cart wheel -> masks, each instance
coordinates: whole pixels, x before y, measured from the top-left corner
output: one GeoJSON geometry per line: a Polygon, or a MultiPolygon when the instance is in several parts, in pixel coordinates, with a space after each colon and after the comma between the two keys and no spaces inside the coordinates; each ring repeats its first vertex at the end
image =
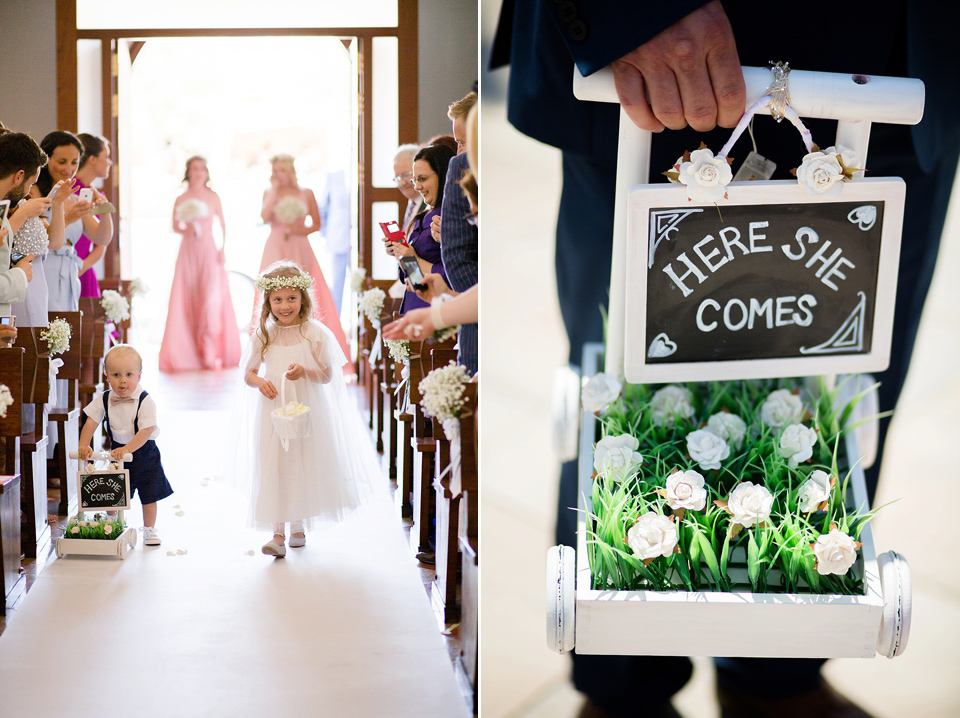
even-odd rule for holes
{"type": "Polygon", "coordinates": [[[130,551],[130,547],[125,538],[121,538],[117,543],[117,554],[120,559],[125,559],[130,551]]]}
{"type": "Polygon", "coordinates": [[[125,537],[130,549],[131,550],[135,548],[137,544],[138,537],[138,533],[136,529],[130,528],[125,532],[125,537]]]}
{"type": "Polygon", "coordinates": [[[547,599],[546,634],[548,647],[561,654],[572,650],[574,646],[575,612],[576,595],[575,590],[575,550],[567,546],[559,545],[549,548],[547,559],[547,599]]]}
{"type": "Polygon", "coordinates": [[[63,554],[64,555],[61,549],[61,539],[58,538],[55,543],[55,547],[57,558],[62,558],[63,554]]]}
{"type": "Polygon", "coordinates": [[[578,454],[580,407],[581,377],[573,367],[567,365],[556,370],[554,376],[552,404],[553,402],[553,430],[554,448],[560,461],[564,462],[576,459],[578,454]]]}
{"type": "Polygon", "coordinates": [[[878,556],[881,585],[884,599],[882,621],[877,646],[878,653],[891,659],[902,654],[908,642],[912,609],[912,593],[910,572],[906,559],[892,550],[878,556]]]}
{"type": "MultiPolygon", "coordinates": [[[[852,425],[862,422],[855,430],[857,445],[861,455],[861,467],[866,470],[874,464],[877,456],[879,439],[879,421],[876,417],[880,412],[878,392],[874,389],[863,396],[855,408],[850,420],[852,425]]],[[[873,385],[877,382],[872,374],[859,374],[852,378],[855,395],[873,385]]]]}

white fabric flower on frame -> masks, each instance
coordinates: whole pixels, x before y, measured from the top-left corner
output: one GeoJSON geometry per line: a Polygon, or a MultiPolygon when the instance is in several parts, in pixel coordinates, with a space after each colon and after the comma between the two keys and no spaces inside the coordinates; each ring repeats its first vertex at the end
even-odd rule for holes
{"type": "Polygon", "coordinates": [[[767,488],[761,485],[756,485],[749,481],[743,481],[733,489],[724,507],[732,514],[731,523],[748,528],[761,524],[769,519],[772,508],[773,496],[767,488]]]}
{"type": "Polygon", "coordinates": [[[835,156],[840,164],[842,169],[843,179],[848,180],[853,179],[853,175],[858,171],[862,171],[864,168],[860,167],[860,158],[852,149],[839,145],[837,146],[832,146],[823,151],[825,154],[835,156]]]}
{"type": "Polygon", "coordinates": [[[788,465],[794,469],[799,463],[809,460],[812,456],[817,439],[816,431],[812,428],[799,424],[790,424],[781,435],[779,444],[781,456],[788,460],[788,465]]]}
{"type": "Polygon", "coordinates": [[[832,574],[845,575],[857,560],[857,551],[862,544],[840,530],[832,523],[828,534],[822,534],[812,546],[817,562],[815,568],[820,575],[827,575],[832,574]]]}
{"type": "Polygon", "coordinates": [[[9,388],[5,385],[0,384],[0,417],[5,417],[7,413],[7,410],[14,402],[12,394],[9,388]]]}
{"type": "Polygon", "coordinates": [[[601,411],[618,398],[621,392],[621,383],[615,375],[600,372],[593,377],[582,387],[581,398],[583,409],[595,413],[601,411]]]}
{"type": "Polygon", "coordinates": [[[807,193],[825,199],[830,199],[839,195],[843,188],[844,171],[836,153],[829,153],[817,151],[806,155],[796,173],[799,184],[807,193]]]}
{"type": "Polygon", "coordinates": [[[686,439],[688,452],[693,460],[697,462],[702,470],[720,469],[722,461],[730,456],[730,447],[722,438],[706,430],[697,430],[687,435],[686,439]]]}
{"type": "Polygon", "coordinates": [[[738,450],[741,448],[746,432],[746,423],[738,416],[729,412],[720,412],[709,417],[705,430],[716,435],[738,450]]]}
{"type": "Polygon", "coordinates": [[[695,202],[707,203],[714,202],[725,197],[728,185],[733,178],[731,169],[727,158],[722,156],[715,157],[712,151],[703,146],[689,154],[689,160],[685,156],[679,160],[675,166],[679,183],[686,185],[688,199],[695,202]]]}
{"type": "Polygon", "coordinates": [[[633,553],[646,563],[659,556],[669,556],[675,551],[677,544],[677,531],[674,522],[669,518],[653,512],[647,512],[627,531],[627,542],[633,553]]]}
{"type": "Polygon", "coordinates": [[[643,463],[643,457],[637,450],[639,446],[639,439],[628,434],[617,436],[606,436],[597,443],[594,454],[594,469],[599,476],[612,478],[618,482],[624,479],[643,463]]]}
{"type": "Polygon", "coordinates": [[[654,423],[663,426],[672,426],[677,419],[686,420],[694,416],[693,397],[690,391],[684,387],[676,385],[669,385],[657,391],[653,396],[650,403],[654,423]]]}
{"type": "Polygon", "coordinates": [[[761,421],[767,426],[774,427],[780,427],[801,421],[806,411],[799,397],[786,389],[772,391],[761,407],[760,414],[761,421]]]}
{"type": "Polygon", "coordinates": [[[812,472],[806,482],[802,485],[797,494],[798,510],[802,513],[810,513],[825,508],[824,504],[829,500],[831,489],[831,478],[828,473],[818,469],[812,472]]]}
{"type": "Polygon", "coordinates": [[[667,479],[664,494],[669,507],[675,511],[685,509],[700,511],[705,507],[707,494],[704,485],[704,477],[698,472],[693,470],[681,471],[674,471],[667,479]]]}

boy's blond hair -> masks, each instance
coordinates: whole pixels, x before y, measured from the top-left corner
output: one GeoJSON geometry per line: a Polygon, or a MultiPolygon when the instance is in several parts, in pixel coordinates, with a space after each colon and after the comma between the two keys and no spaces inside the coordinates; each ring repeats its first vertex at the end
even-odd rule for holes
{"type": "Polygon", "coordinates": [[[142,369],[142,358],[138,351],[131,345],[126,343],[113,346],[104,356],[104,370],[107,370],[109,362],[111,356],[116,356],[126,354],[133,354],[138,360],[140,372],[142,369]]]}

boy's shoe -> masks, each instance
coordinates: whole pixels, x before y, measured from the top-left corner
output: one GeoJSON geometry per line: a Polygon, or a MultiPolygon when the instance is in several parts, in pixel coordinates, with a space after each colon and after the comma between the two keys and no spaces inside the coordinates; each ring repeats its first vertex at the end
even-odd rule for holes
{"type": "Polygon", "coordinates": [[[155,527],[145,527],[143,529],[143,539],[144,545],[151,546],[156,546],[161,545],[161,540],[155,527]]]}
{"type": "Polygon", "coordinates": [[[262,546],[262,554],[278,557],[284,557],[286,552],[286,545],[282,543],[278,544],[275,540],[271,540],[262,546]]]}
{"type": "Polygon", "coordinates": [[[296,548],[305,546],[306,540],[305,535],[299,537],[292,535],[289,539],[287,543],[291,548],[296,548]]]}

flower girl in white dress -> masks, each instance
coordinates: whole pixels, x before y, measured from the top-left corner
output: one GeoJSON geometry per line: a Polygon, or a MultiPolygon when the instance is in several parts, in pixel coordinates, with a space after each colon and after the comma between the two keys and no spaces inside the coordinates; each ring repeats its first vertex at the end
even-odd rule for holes
{"type": "Polygon", "coordinates": [[[255,283],[262,302],[259,323],[240,362],[245,385],[234,419],[238,447],[228,455],[227,476],[251,493],[250,521],[255,527],[271,529],[274,537],[263,546],[263,554],[281,557],[286,555],[285,523],[291,523],[289,547],[305,546],[305,530],[317,519],[341,519],[345,512],[358,506],[358,488],[375,466],[372,447],[355,407],[347,398],[341,368],[346,360],[333,333],[312,317],[311,277],[293,262],[279,261],[268,267],[255,283]]]}

